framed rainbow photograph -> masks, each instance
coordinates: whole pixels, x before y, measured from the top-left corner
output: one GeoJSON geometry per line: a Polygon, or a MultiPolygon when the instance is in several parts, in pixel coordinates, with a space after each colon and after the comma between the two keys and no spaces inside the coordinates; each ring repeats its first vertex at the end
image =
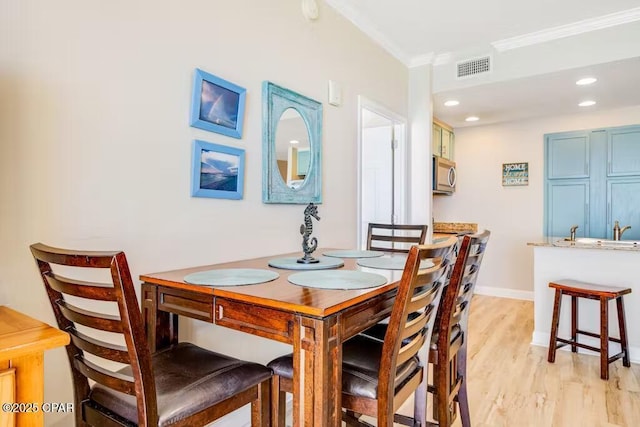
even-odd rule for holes
{"type": "Polygon", "coordinates": [[[243,120],[245,107],[246,89],[201,70],[195,69],[191,114],[191,126],[240,139],[242,135],[243,120]]]}

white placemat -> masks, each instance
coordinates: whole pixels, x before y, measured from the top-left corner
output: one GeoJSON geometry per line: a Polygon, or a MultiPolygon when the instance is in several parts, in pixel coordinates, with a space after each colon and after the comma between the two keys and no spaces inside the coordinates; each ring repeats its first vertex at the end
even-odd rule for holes
{"type": "Polygon", "coordinates": [[[370,258],[383,256],[384,252],[379,251],[363,250],[333,250],[322,253],[323,255],[331,257],[344,258],[370,258]]]}
{"type": "Polygon", "coordinates": [[[272,267],[291,270],[316,270],[338,268],[344,266],[344,263],[341,259],[321,256],[315,257],[320,262],[311,264],[298,263],[297,260],[303,256],[300,257],[280,258],[273,259],[269,261],[268,265],[272,267]]]}
{"type": "Polygon", "coordinates": [[[272,281],[279,277],[278,273],[270,270],[260,269],[219,269],[203,271],[190,274],[182,278],[186,282],[192,284],[218,287],[246,285],[262,283],[272,281]]]}
{"type": "MultiPolygon", "coordinates": [[[[363,258],[356,261],[358,265],[371,268],[393,270],[403,270],[405,266],[407,257],[406,255],[399,255],[387,256],[389,255],[376,258],[363,258]]],[[[422,269],[430,268],[434,266],[433,261],[426,259],[421,262],[420,267],[422,269]]]]}
{"type": "Polygon", "coordinates": [[[387,283],[387,279],[383,276],[378,274],[359,271],[347,270],[330,270],[326,271],[312,271],[296,273],[289,276],[288,281],[296,285],[315,288],[348,290],[368,288],[380,286],[387,283]]]}

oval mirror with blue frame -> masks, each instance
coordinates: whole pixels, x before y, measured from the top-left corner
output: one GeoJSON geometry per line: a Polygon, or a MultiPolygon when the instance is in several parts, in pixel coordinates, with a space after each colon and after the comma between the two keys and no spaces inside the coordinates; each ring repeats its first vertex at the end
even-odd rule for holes
{"type": "Polygon", "coordinates": [[[296,189],[301,186],[308,175],[310,155],[309,135],[306,123],[298,111],[293,108],[288,108],[283,113],[278,122],[275,135],[275,142],[276,160],[280,174],[285,184],[288,188],[296,189]]]}
{"type": "Polygon", "coordinates": [[[304,204],[322,202],[321,159],[322,104],[314,100],[265,80],[263,87],[263,203],[304,204]]]}

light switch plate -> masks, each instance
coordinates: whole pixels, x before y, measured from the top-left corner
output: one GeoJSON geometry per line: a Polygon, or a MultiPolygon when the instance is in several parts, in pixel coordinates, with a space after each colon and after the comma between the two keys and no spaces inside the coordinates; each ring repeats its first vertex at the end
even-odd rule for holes
{"type": "Polygon", "coordinates": [[[342,88],[340,84],[332,80],[329,80],[328,91],[328,101],[330,105],[339,106],[342,104],[342,88]]]}

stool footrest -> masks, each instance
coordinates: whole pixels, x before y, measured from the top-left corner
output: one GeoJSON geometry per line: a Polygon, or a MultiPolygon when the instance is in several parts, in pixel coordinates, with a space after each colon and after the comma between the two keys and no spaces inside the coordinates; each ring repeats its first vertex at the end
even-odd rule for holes
{"type": "Polygon", "coordinates": [[[608,358],[608,363],[611,363],[619,359],[624,357],[625,354],[624,351],[621,351],[621,352],[608,358]]]}
{"type": "Polygon", "coordinates": [[[559,338],[557,338],[556,341],[562,343],[562,344],[556,346],[556,348],[560,348],[566,345],[570,345],[575,346],[586,349],[591,350],[595,352],[600,352],[600,348],[595,347],[585,344],[573,341],[574,340],[570,340],[559,338]]]}
{"type": "MultiPolygon", "coordinates": [[[[589,350],[600,353],[602,349],[585,344],[561,338],[557,338],[556,341],[561,344],[556,344],[556,348],[561,348],[568,345],[572,345],[589,350]]],[[[619,353],[608,358],[608,363],[612,363],[612,362],[621,358],[624,356],[624,351],[619,353]]]]}
{"type": "MultiPolygon", "coordinates": [[[[580,334],[589,336],[600,339],[601,335],[596,333],[585,331],[577,329],[575,334],[580,334]]],[[[621,339],[613,337],[608,337],[608,340],[613,342],[620,343],[621,343],[621,339]]]]}

